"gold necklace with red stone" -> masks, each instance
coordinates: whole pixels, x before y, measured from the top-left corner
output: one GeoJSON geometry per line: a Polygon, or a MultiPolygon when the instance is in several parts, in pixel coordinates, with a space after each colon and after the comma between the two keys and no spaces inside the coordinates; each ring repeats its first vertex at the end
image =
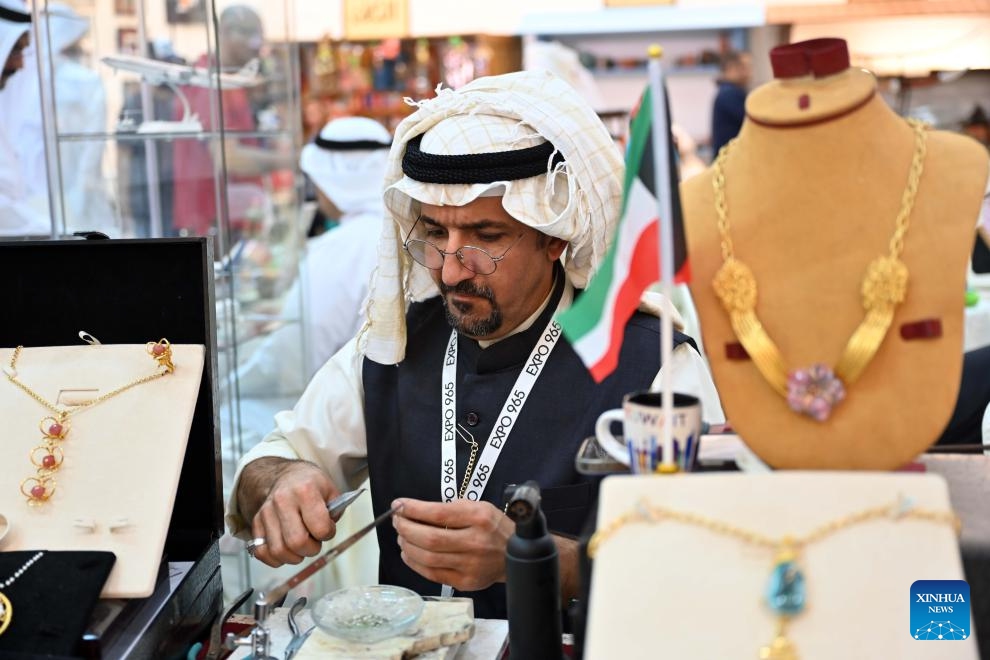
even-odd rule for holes
{"type": "Polygon", "coordinates": [[[146,351],[157,363],[156,371],[112,390],[83,404],[65,407],[51,403],[17,378],[16,364],[24,346],[16,346],[10,361],[9,369],[3,369],[9,381],[54,414],[44,417],[38,425],[42,434],[42,443],[32,449],[29,456],[36,470],[36,474],[21,481],[20,490],[29,505],[36,506],[46,503],[56,491],[55,473],[61,468],[64,458],[62,446],[70,430],[70,417],[75,414],[105,401],[134,387],[157,379],[174,372],[171,346],[167,339],[163,338],[158,341],[146,343],[146,351]]]}

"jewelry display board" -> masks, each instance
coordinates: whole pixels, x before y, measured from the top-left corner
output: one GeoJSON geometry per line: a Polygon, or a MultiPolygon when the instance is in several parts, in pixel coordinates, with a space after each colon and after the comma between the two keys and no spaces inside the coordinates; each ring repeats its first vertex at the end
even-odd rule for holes
{"type": "Polygon", "coordinates": [[[968,629],[966,639],[940,642],[915,640],[911,627],[911,585],[917,580],[964,580],[955,529],[947,522],[952,511],[945,481],[939,475],[787,472],[763,475],[702,474],[687,478],[610,476],[601,487],[598,530],[635,511],[641,501],[645,507],[662,507],[725,525],[718,530],[671,520],[660,522],[628,521],[602,538],[594,560],[585,658],[755,658],[778,637],[778,618],[764,600],[778,558],[771,549],[724,533],[729,527],[776,540],[792,534],[797,539],[833,522],[830,531],[800,547],[795,560],[803,573],[804,609],[787,623],[786,636],[801,660],[897,658],[901,660],[947,658],[977,660],[976,636],[968,629]],[[903,517],[863,516],[865,511],[904,501],[903,517]],[[932,519],[921,519],[922,512],[938,512],[932,519]]]}
{"type": "MultiPolygon", "coordinates": [[[[203,634],[222,597],[218,541],[223,529],[219,440],[216,312],[212,242],[204,237],[143,240],[74,240],[0,243],[0,280],[11,283],[4,303],[17,313],[4,316],[0,328],[0,352],[23,343],[25,352],[20,361],[21,377],[28,382],[29,347],[79,345],[78,331],[86,330],[106,345],[138,345],[142,359],[148,359],[144,342],[167,338],[174,347],[205,346],[203,367],[177,489],[161,496],[174,498],[164,548],[149,548],[155,555],[146,561],[161,563],[154,592],[149,597],[107,601],[120,611],[109,624],[89,629],[85,635],[86,655],[108,658],[171,658],[183,654],[203,634]]],[[[119,465],[132,477],[153,468],[157,454],[133,454],[134,448],[152,446],[142,442],[147,431],[174,413],[170,400],[155,397],[150,417],[133,417],[121,456],[135,459],[119,465]]],[[[38,417],[24,426],[27,434],[13,464],[32,468],[27,452],[41,436],[38,417]]],[[[116,397],[77,415],[71,441],[84,448],[83,427],[101,406],[117,405],[116,397]]],[[[98,526],[120,516],[112,510],[117,501],[105,495],[96,510],[87,514],[98,526]]],[[[100,472],[101,488],[113,493],[115,473],[100,472]]],[[[169,380],[172,376],[128,390],[127,395],[169,380]]],[[[59,482],[59,495],[73,493],[70,481],[59,482]]],[[[71,464],[73,446],[66,443],[65,469],[71,464]]],[[[19,481],[32,473],[17,471],[13,486],[18,491],[19,481]]],[[[184,358],[176,351],[173,361],[181,371],[184,358]]],[[[20,494],[11,496],[18,507],[26,506],[20,494]]],[[[15,441],[4,424],[4,443],[15,441]]],[[[0,386],[11,385],[0,371],[0,386]]],[[[0,544],[2,550],[8,549],[9,534],[0,544]]]]}
{"type": "MultiPolygon", "coordinates": [[[[56,422],[51,411],[7,378],[0,379],[0,419],[4,420],[5,441],[0,446],[0,507],[11,526],[3,549],[96,550],[112,551],[118,559],[102,593],[104,597],[124,598],[147,597],[154,591],[203,372],[204,346],[195,345],[171,345],[174,371],[130,388],[67,417],[58,432],[65,436],[56,450],[46,455],[42,441],[56,422]],[[50,497],[41,501],[30,496],[43,456],[57,455],[62,463],[53,475],[56,484],[50,497]]],[[[70,406],[108,394],[125,384],[156,373],[156,363],[145,344],[24,348],[16,364],[16,379],[46,401],[70,406]]],[[[8,374],[13,349],[1,348],[0,357],[8,374]]]]}
{"type": "Polygon", "coordinates": [[[873,75],[861,70],[846,69],[834,75],[775,80],[753,91],[747,99],[747,118],[739,134],[713,168],[681,186],[692,271],[691,293],[701,319],[705,346],[728,420],[759,458],[776,468],[898,469],[936,441],[950,417],[958,392],[962,361],[963,297],[967,259],[988,171],[986,151],[965,137],[919,127],[897,116],[876,93],[873,75]]]}

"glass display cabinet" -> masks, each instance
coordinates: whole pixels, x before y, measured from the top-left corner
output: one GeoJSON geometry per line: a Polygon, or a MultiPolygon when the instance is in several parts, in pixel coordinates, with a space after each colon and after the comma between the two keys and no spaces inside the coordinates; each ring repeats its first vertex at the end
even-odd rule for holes
{"type": "MultiPolygon", "coordinates": [[[[19,112],[4,115],[17,123],[18,155],[41,198],[47,197],[53,238],[94,231],[116,238],[210,237],[214,254],[222,472],[226,496],[237,459],[272,428],[274,412],[292,405],[307,381],[302,298],[285,296],[297,275],[309,221],[297,165],[300,142],[298,54],[291,35],[293,2],[186,0],[34,0],[32,42],[24,71],[9,82],[16,85],[19,112]],[[298,355],[266,355],[266,339],[274,332],[298,333],[298,355]]],[[[242,542],[220,539],[227,597],[254,583],[242,542]]]]}

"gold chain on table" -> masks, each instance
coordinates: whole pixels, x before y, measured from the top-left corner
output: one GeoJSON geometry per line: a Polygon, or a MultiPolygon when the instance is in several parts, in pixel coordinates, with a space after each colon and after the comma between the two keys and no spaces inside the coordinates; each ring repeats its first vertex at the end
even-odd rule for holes
{"type": "Polygon", "coordinates": [[[53,495],[57,485],[53,475],[59,470],[64,460],[64,454],[61,445],[68,435],[70,428],[69,418],[76,413],[94,406],[135,387],[173,373],[175,369],[172,359],[171,345],[167,339],[163,338],[156,342],[147,342],[146,351],[158,364],[156,372],[136,379],[79,405],[61,407],[49,401],[17,378],[16,366],[24,346],[17,346],[14,350],[6,374],[10,382],[56,416],[43,418],[39,425],[42,435],[41,443],[28,452],[30,460],[36,469],[36,475],[21,480],[20,491],[27,499],[28,504],[34,506],[46,503],[53,495]]]}
{"type": "Polygon", "coordinates": [[[726,191],[725,165],[735,139],[723,147],[716,158],[712,182],[723,264],[718,269],[712,283],[716,294],[729,316],[734,332],[757,368],[771,387],[787,399],[791,408],[821,421],[827,419],[833,408],[845,397],[846,387],[856,381],[879,349],[892,322],[895,309],[906,297],[909,275],[907,266],[900,260],[927,153],[927,125],[909,118],[908,122],[914,133],[914,148],[906,186],[903,192],[887,255],[875,258],[868,266],[861,282],[860,292],[865,316],[848,341],[834,368],[822,363],[790,372],[781,353],[762,325],[756,312],[758,285],[752,270],[735,255],[731,236],[726,191]]]}
{"type": "Polygon", "coordinates": [[[621,529],[631,524],[673,522],[704,529],[713,533],[737,539],[743,543],[772,550],[776,555],[769,585],[767,599],[769,607],[778,617],[774,639],[760,650],[760,660],[797,660],[797,650],[787,635],[789,620],[804,610],[806,600],[803,571],[797,563],[801,550],[836,533],[862,523],[882,519],[898,520],[911,519],[950,525],[958,536],[961,531],[961,522],[953,512],[916,508],[908,498],[899,497],[897,501],[869,508],[834,519],[815,528],[802,536],[786,535],[776,538],[723,521],[698,514],[650,504],[642,500],[630,511],[622,514],[593,534],[587,549],[589,557],[594,558],[600,553],[601,547],[621,529]]]}

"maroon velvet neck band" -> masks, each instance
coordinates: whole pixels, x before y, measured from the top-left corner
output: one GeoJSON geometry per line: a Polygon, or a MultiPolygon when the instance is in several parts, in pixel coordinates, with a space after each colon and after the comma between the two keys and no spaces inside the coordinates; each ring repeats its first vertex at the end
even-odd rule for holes
{"type": "Polygon", "coordinates": [[[764,127],[785,129],[806,127],[829,122],[851,114],[863,107],[873,99],[876,94],[876,90],[872,90],[865,98],[850,107],[829,115],[801,121],[776,122],[772,121],[758,119],[747,113],[746,118],[753,123],[764,127]]]}

